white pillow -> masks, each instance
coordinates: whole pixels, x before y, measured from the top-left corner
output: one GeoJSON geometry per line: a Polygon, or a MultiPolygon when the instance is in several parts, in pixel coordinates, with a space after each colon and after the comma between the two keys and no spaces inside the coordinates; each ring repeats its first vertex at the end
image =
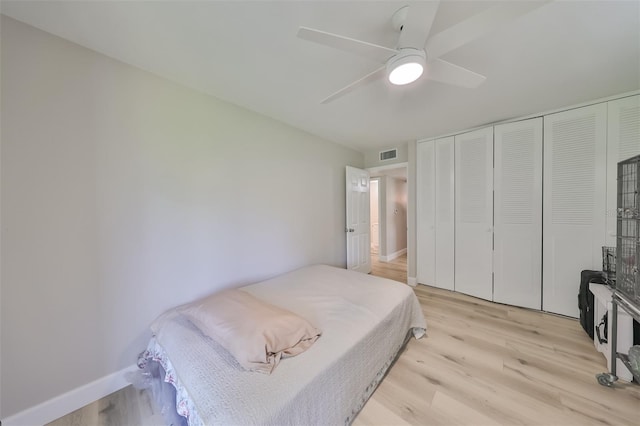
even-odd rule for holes
{"type": "Polygon", "coordinates": [[[220,292],[178,309],[179,313],[185,316],[205,335],[213,339],[231,353],[241,366],[247,370],[270,374],[277,365],[282,357],[290,357],[301,353],[308,349],[321,335],[321,331],[296,314],[265,302],[242,290],[233,289],[220,292]]]}

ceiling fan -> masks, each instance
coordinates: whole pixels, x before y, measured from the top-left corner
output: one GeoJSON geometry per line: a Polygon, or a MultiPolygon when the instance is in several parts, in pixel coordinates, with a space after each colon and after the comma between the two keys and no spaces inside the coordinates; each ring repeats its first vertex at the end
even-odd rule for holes
{"type": "Polygon", "coordinates": [[[539,7],[548,2],[502,1],[497,5],[458,23],[447,29],[434,35],[429,36],[432,24],[438,9],[439,1],[416,1],[397,10],[392,16],[391,23],[394,29],[400,33],[398,44],[395,49],[307,27],[300,27],[297,36],[303,39],[339,49],[371,59],[384,65],[325,98],[321,103],[328,103],[358,88],[386,76],[391,84],[400,85],[412,83],[422,76],[426,67],[426,78],[436,81],[467,88],[475,88],[483,83],[487,77],[462,67],[440,59],[441,56],[490,32],[501,24],[506,23],[539,7]]]}

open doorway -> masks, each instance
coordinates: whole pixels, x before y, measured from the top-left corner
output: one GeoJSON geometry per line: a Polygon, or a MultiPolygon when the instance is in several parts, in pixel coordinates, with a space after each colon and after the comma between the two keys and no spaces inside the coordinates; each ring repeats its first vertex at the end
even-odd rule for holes
{"type": "Polygon", "coordinates": [[[378,256],[379,252],[380,237],[379,230],[379,178],[372,178],[370,181],[370,206],[371,248],[370,246],[371,256],[378,256]]]}
{"type": "Polygon", "coordinates": [[[408,221],[407,212],[408,191],[407,184],[407,163],[372,168],[368,169],[371,175],[370,188],[370,198],[371,254],[372,273],[407,283],[407,225],[408,221]]]}

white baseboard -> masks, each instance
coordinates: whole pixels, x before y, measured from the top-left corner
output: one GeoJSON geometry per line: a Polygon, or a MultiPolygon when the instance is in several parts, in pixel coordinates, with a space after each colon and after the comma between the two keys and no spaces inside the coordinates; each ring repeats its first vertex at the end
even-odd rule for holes
{"type": "Polygon", "coordinates": [[[415,277],[409,277],[407,278],[408,282],[407,281],[408,285],[412,286],[413,287],[417,286],[417,278],[415,277]]]}
{"type": "Polygon", "coordinates": [[[407,251],[407,249],[405,248],[401,250],[391,254],[387,256],[379,256],[380,260],[386,262],[388,262],[395,259],[400,256],[406,253],[407,251]]]}
{"type": "Polygon", "coordinates": [[[124,369],[106,376],[84,385],[6,418],[1,420],[2,426],[27,426],[42,425],[48,423],[89,404],[131,384],[126,380],[125,376],[126,372],[138,370],[137,366],[133,365],[124,369]]]}

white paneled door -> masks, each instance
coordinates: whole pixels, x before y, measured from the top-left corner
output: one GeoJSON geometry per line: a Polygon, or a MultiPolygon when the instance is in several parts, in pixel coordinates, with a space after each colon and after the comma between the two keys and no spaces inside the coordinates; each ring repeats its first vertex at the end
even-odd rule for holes
{"type": "Polygon", "coordinates": [[[581,270],[589,269],[598,270],[602,268],[601,248],[605,243],[606,201],[607,133],[607,103],[602,103],[550,115],[544,117],[544,164],[543,183],[544,187],[543,234],[543,310],[573,317],[579,317],[577,299],[581,270]]]}
{"type": "Polygon", "coordinates": [[[475,131],[455,136],[455,218],[455,290],[467,294],[492,301],[493,233],[493,126],[475,131]]]}
{"type": "Polygon", "coordinates": [[[371,272],[370,249],[370,176],[368,171],[346,166],[346,219],[347,269],[365,273],[371,272]]]}
{"type": "Polygon", "coordinates": [[[454,160],[455,156],[454,143],[454,136],[435,140],[435,163],[436,167],[435,184],[435,223],[436,227],[435,244],[435,259],[436,267],[435,286],[454,291],[455,240],[454,227],[455,218],[454,209],[455,202],[454,195],[454,160]]]}
{"type": "Polygon", "coordinates": [[[607,149],[607,215],[606,246],[616,246],[616,235],[617,181],[617,163],[640,154],[640,95],[628,97],[608,102],[608,126],[607,149]]]}
{"type": "Polygon", "coordinates": [[[541,281],[542,243],[542,117],[494,126],[494,269],[493,300],[501,303],[541,310],[542,285],[541,281]]]}
{"type": "Polygon", "coordinates": [[[418,283],[434,286],[437,286],[436,278],[436,260],[435,243],[436,239],[435,218],[435,160],[434,141],[419,142],[417,152],[417,211],[421,213],[417,217],[417,279],[418,283]]]}

